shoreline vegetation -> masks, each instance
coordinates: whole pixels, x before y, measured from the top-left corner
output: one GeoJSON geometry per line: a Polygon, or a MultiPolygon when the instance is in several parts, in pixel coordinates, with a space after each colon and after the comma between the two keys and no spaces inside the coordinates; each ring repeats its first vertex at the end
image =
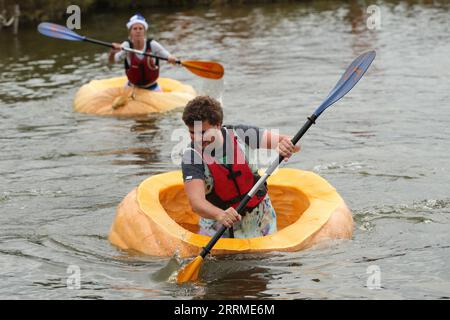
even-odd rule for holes
{"type": "MultiPolygon", "coordinates": [[[[171,8],[208,7],[224,7],[244,5],[251,5],[280,3],[308,3],[316,5],[326,5],[338,2],[366,7],[373,3],[369,0],[320,0],[316,1],[312,0],[140,0],[45,0],[0,0],[0,14],[7,18],[11,17],[14,12],[14,5],[19,4],[20,8],[20,26],[27,26],[34,25],[43,21],[62,22],[71,15],[65,12],[69,6],[74,4],[80,7],[82,14],[89,16],[100,13],[110,13],[118,10],[125,11],[134,11],[143,10],[151,8],[159,8],[164,9],[171,8]]],[[[396,5],[402,3],[408,5],[416,4],[431,5],[450,5],[450,0],[383,0],[382,2],[396,5]]]]}
{"type": "Polygon", "coordinates": [[[159,8],[205,6],[213,6],[242,5],[253,4],[293,2],[309,2],[313,0],[212,0],[145,0],[141,1],[135,0],[36,0],[0,0],[0,12],[9,18],[12,14],[15,3],[20,5],[20,24],[25,26],[45,21],[63,22],[69,16],[66,12],[68,6],[75,5],[79,6],[83,14],[90,15],[102,12],[111,12],[115,10],[135,10],[153,8],[159,8]]]}

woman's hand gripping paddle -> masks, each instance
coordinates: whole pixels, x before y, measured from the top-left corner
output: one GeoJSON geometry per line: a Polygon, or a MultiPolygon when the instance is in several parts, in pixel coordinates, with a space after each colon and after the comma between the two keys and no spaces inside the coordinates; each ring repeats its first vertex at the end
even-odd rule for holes
{"type": "MultiPolygon", "coordinates": [[[[73,41],[84,41],[104,46],[113,48],[113,44],[89,38],[82,36],[63,26],[51,23],[43,22],[38,25],[38,31],[42,34],[50,37],[73,41]]],[[[224,67],[219,63],[211,61],[183,61],[179,60],[175,62],[181,65],[193,73],[201,77],[212,79],[218,79],[222,78],[224,74],[224,67]]],[[[167,61],[168,59],[145,52],[129,48],[122,48],[123,50],[159,59],[167,61]]]]}

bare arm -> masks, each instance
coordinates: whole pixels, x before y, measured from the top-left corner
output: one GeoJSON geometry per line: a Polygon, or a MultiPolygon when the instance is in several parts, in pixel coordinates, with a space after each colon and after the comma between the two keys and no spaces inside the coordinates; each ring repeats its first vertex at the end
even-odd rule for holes
{"type": "Polygon", "coordinates": [[[200,179],[194,179],[185,182],[184,187],[189,200],[191,206],[194,212],[205,218],[215,220],[229,228],[233,223],[240,220],[241,216],[232,208],[226,209],[228,210],[223,210],[215,206],[206,200],[205,191],[204,181],[200,179]]]}
{"type": "Polygon", "coordinates": [[[280,154],[286,158],[289,158],[294,153],[300,151],[300,145],[293,145],[291,141],[291,137],[285,135],[281,135],[269,130],[264,130],[263,137],[261,143],[261,148],[270,149],[277,149],[280,154]]]}

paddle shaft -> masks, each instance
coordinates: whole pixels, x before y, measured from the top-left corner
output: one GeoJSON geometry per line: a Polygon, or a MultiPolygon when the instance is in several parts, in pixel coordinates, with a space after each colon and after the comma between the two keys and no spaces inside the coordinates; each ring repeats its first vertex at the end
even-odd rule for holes
{"type": "MultiPolygon", "coordinates": [[[[51,37],[65,40],[76,41],[84,41],[112,48],[116,47],[111,43],[98,40],[82,36],[63,26],[51,23],[43,22],[38,25],[38,31],[42,34],[51,37]]],[[[187,61],[175,60],[175,64],[181,65],[193,73],[199,76],[210,79],[221,79],[224,74],[224,70],[223,66],[216,62],[210,61],[187,61]]],[[[154,55],[148,52],[138,50],[131,48],[123,47],[122,50],[158,59],[173,62],[168,58],[154,55]]]]}
{"type": "MultiPolygon", "coordinates": [[[[122,50],[139,54],[162,60],[168,61],[168,59],[166,58],[161,57],[145,52],[130,48],[123,47],[122,50]]],[[[83,40],[89,42],[101,45],[112,48],[114,48],[112,43],[102,41],[85,37],[84,36],[83,40]]],[[[178,59],[177,63],[180,64],[182,63],[178,59]]]]}
{"type": "MultiPolygon", "coordinates": [[[[242,201],[241,201],[236,209],[236,210],[240,214],[247,204],[260,188],[264,184],[268,178],[276,169],[279,165],[285,158],[279,154],[279,157],[273,161],[271,165],[260,178],[253,187],[246,195],[242,201]]],[[[228,228],[223,225],[216,233],[206,246],[204,246],[200,255],[204,259],[210,252],[213,247],[228,228]]],[[[316,114],[312,114],[307,120],[303,126],[291,140],[293,145],[297,144],[298,142],[307,131],[315,122],[318,117],[316,114]]]]}

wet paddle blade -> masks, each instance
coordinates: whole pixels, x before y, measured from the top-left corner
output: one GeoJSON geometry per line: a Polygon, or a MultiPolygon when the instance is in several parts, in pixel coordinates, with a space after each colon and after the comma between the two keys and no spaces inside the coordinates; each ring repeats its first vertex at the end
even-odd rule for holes
{"type": "Polygon", "coordinates": [[[224,73],[224,69],[222,65],[216,62],[208,61],[180,61],[180,64],[187,68],[188,70],[197,75],[206,78],[215,79],[219,79],[223,77],[224,73]]]}
{"type": "Polygon", "coordinates": [[[177,278],[177,283],[180,284],[191,281],[196,281],[198,278],[199,273],[203,259],[201,256],[197,256],[196,258],[187,265],[183,269],[179,271],[177,278]]]}
{"type": "Polygon", "coordinates": [[[362,77],[370,66],[376,55],[375,51],[368,51],[355,59],[349,66],[338,82],[335,86],[331,91],[327,97],[317,109],[314,113],[317,117],[327,108],[333,104],[340,99],[350,91],[362,77]]]}
{"type": "Polygon", "coordinates": [[[63,26],[51,23],[43,22],[38,25],[38,31],[42,34],[50,37],[67,40],[74,41],[81,41],[85,40],[85,37],[79,35],[67,28],[63,26]]]}

